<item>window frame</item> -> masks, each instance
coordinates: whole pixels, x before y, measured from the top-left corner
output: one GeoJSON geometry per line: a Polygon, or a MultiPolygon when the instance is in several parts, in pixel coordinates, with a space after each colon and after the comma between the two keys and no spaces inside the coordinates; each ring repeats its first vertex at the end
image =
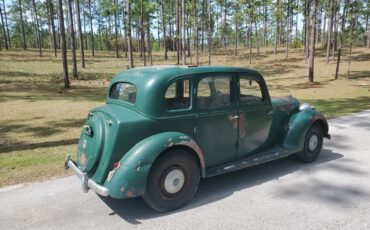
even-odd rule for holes
{"type": "MultiPolygon", "coordinates": [[[[191,111],[193,107],[193,84],[192,77],[188,75],[186,75],[178,78],[174,79],[167,84],[164,91],[162,97],[161,95],[162,101],[162,109],[165,113],[169,114],[174,113],[184,112],[191,111]],[[166,102],[166,95],[169,88],[170,87],[175,83],[182,80],[184,81],[188,80],[189,82],[189,107],[185,108],[174,109],[170,109],[165,106],[166,102]]],[[[176,94],[176,90],[177,90],[176,88],[175,92],[176,94]]]]}
{"type": "Polygon", "coordinates": [[[138,95],[138,89],[136,85],[134,83],[125,81],[119,81],[114,83],[109,87],[108,96],[108,100],[111,100],[123,103],[126,103],[130,105],[135,105],[137,101],[138,95]],[[124,100],[116,98],[112,98],[111,96],[111,92],[112,92],[114,86],[118,84],[123,84],[121,83],[128,84],[134,86],[136,91],[135,94],[136,94],[135,96],[135,100],[136,101],[132,102],[128,100],[124,100]]]}
{"type": "Polygon", "coordinates": [[[226,110],[235,109],[237,108],[236,87],[237,82],[236,81],[236,73],[234,72],[212,72],[208,73],[205,73],[201,74],[194,84],[194,100],[193,98],[194,103],[194,107],[197,111],[201,113],[204,112],[222,111],[226,110]],[[220,107],[202,108],[198,107],[198,90],[199,82],[205,78],[220,78],[222,77],[230,77],[231,79],[230,92],[230,105],[220,107]]]}
{"type": "Polygon", "coordinates": [[[254,106],[270,104],[270,99],[265,82],[264,82],[262,77],[253,73],[244,72],[240,72],[238,73],[237,82],[237,95],[238,105],[241,106],[250,106],[254,105],[254,106]],[[242,104],[241,97],[241,86],[240,81],[241,79],[250,80],[254,81],[259,84],[259,86],[261,91],[261,95],[262,97],[261,102],[243,102],[242,104]]]}

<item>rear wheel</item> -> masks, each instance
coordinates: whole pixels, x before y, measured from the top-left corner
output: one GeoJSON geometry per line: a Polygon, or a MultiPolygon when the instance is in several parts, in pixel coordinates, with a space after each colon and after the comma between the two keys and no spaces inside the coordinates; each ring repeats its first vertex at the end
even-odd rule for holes
{"type": "Polygon", "coordinates": [[[323,140],[323,131],[320,125],[314,125],[308,131],[305,139],[303,151],[294,155],[294,159],[305,163],[309,163],[315,161],[320,153],[322,148],[323,140]]]}
{"type": "Polygon", "coordinates": [[[197,190],[200,178],[200,171],[197,160],[190,154],[184,150],[180,149],[176,149],[168,152],[158,158],[153,165],[148,178],[146,191],[143,197],[145,202],[153,209],[160,212],[167,212],[181,207],[187,203],[193,196],[197,190]]]}

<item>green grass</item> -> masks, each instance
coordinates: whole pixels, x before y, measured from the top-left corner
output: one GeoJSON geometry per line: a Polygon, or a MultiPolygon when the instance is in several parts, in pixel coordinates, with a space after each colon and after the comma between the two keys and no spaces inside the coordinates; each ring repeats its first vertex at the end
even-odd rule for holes
{"type": "MultiPolygon", "coordinates": [[[[117,73],[127,68],[125,58],[116,59],[113,52],[97,52],[96,57],[92,57],[88,51],[86,55],[86,69],[79,68],[79,80],[71,79],[71,89],[64,89],[62,67],[59,57],[54,59],[52,51],[44,51],[44,57],[38,57],[37,50],[24,51],[16,50],[0,51],[0,187],[13,184],[44,180],[69,174],[63,170],[63,161],[67,152],[74,154],[79,135],[87,114],[90,109],[104,103],[106,91],[110,79],[117,73]]],[[[262,72],[266,80],[272,96],[292,95],[303,101],[311,103],[320,111],[330,118],[364,110],[370,108],[370,50],[362,48],[354,49],[351,67],[351,77],[348,81],[345,77],[347,67],[345,51],[340,70],[340,79],[334,81],[335,62],[325,64],[324,50],[318,50],[315,65],[315,84],[307,83],[308,65],[304,60],[301,50],[293,50],[287,61],[282,50],[278,55],[272,55],[272,49],[261,49],[261,55],[258,59],[254,53],[253,63],[248,65],[248,55],[246,50],[239,51],[239,55],[235,56],[232,48],[226,51],[220,50],[212,58],[212,65],[252,67],[262,72]]],[[[171,52],[167,61],[163,60],[161,52],[153,55],[154,64],[176,64],[175,54],[171,52]]],[[[207,54],[203,53],[200,60],[202,66],[207,64],[207,54]]],[[[135,55],[135,65],[140,66],[143,62],[135,55]]]]}

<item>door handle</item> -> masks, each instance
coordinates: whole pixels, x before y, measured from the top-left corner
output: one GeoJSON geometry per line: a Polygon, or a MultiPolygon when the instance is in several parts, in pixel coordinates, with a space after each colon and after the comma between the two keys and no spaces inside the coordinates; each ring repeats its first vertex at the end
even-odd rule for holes
{"type": "Polygon", "coordinates": [[[230,114],[229,116],[228,114],[228,119],[231,120],[237,119],[240,117],[237,115],[230,114]]]}
{"type": "Polygon", "coordinates": [[[273,114],[273,110],[271,110],[266,113],[268,115],[272,115],[273,114]]]}

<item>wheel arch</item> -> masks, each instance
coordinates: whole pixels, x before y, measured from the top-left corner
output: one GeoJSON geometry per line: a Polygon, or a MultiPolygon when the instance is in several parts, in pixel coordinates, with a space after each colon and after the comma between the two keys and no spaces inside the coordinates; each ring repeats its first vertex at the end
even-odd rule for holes
{"type": "MultiPolygon", "coordinates": [[[[189,146],[190,145],[183,144],[179,144],[170,147],[166,149],[159,154],[156,159],[153,163],[152,165],[154,164],[157,159],[166,154],[168,154],[173,150],[180,149],[184,150],[194,157],[194,158],[197,162],[198,165],[201,172],[201,177],[205,178],[206,177],[205,170],[205,164],[204,160],[203,153],[195,150],[194,148],[189,146]]],[[[197,143],[192,143],[195,144],[197,143]]]]}
{"type": "Polygon", "coordinates": [[[147,178],[154,163],[162,154],[174,148],[183,148],[190,152],[197,160],[199,164],[202,177],[205,177],[205,163],[203,153],[197,143],[188,135],[178,132],[164,132],[149,137],[139,142],[133,147],[119,160],[120,166],[114,173],[114,174],[110,180],[106,179],[104,185],[109,187],[110,194],[109,195],[115,198],[122,198],[139,196],[143,195],[146,189],[147,178]]]}
{"type": "Polygon", "coordinates": [[[283,143],[284,146],[290,148],[298,148],[299,150],[303,149],[304,140],[309,129],[314,125],[319,125],[323,129],[324,137],[330,138],[330,135],[328,134],[329,128],[326,118],[314,109],[307,109],[294,114],[290,117],[289,122],[286,133],[283,143]]]}

